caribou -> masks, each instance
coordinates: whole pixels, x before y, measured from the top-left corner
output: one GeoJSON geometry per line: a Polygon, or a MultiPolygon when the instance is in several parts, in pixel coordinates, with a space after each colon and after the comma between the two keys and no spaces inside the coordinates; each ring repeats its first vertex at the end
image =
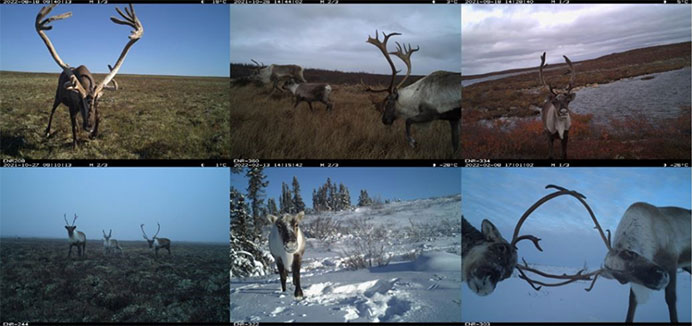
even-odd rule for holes
{"type": "Polygon", "coordinates": [[[396,41],[397,51],[388,53],[387,42],[391,36],[402,34],[396,32],[388,34],[383,33],[383,41],[379,40],[379,33],[376,29],[376,38],[368,37],[367,42],[377,47],[385,57],[392,71],[390,84],[387,88],[375,89],[364,85],[366,91],[375,93],[384,92],[388,94],[381,102],[373,101],[375,108],[382,113],[382,123],[391,126],[395,119],[400,118],[405,119],[407,141],[412,148],[416,148],[416,141],[411,135],[411,124],[430,122],[436,120],[446,120],[450,123],[453,150],[457,151],[459,144],[459,133],[461,113],[461,93],[460,89],[461,77],[459,73],[443,71],[436,71],[403,88],[402,86],[410,75],[411,71],[411,62],[410,58],[413,53],[421,49],[418,45],[414,50],[410,44],[402,46],[396,41]],[[395,86],[397,71],[389,54],[393,54],[404,62],[407,68],[407,72],[403,79],[395,86]]]}
{"type": "Polygon", "coordinates": [[[108,235],[106,235],[105,230],[102,230],[104,238],[104,255],[107,253],[112,253],[116,251],[117,250],[121,255],[122,253],[122,249],[119,245],[118,241],[115,239],[111,239],[112,233],[112,229],[110,229],[108,235]]]}
{"type": "Polygon", "coordinates": [[[574,100],[575,94],[571,92],[574,84],[575,75],[575,71],[572,63],[567,56],[563,56],[569,68],[568,72],[570,75],[569,83],[564,92],[558,92],[548,83],[544,80],[543,69],[545,66],[545,59],[546,53],[544,52],[541,57],[541,63],[539,67],[539,79],[542,85],[548,89],[550,93],[542,107],[541,113],[541,117],[549,145],[549,158],[553,159],[553,143],[556,138],[560,138],[561,142],[561,154],[562,159],[567,159],[567,147],[569,131],[571,124],[570,111],[568,106],[570,102],[574,100]]]}
{"type": "Polygon", "coordinates": [[[143,32],[143,28],[134,11],[132,4],[125,8],[126,15],[117,7],[116,10],[124,20],[113,17],[109,18],[115,23],[130,26],[134,29],[131,34],[114,67],[108,66],[110,71],[103,80],[97,83],[87,67],[82,65],[76,68],[71,67],[61,59],[47,35],[44,31],[53,28],[47,24],[53,21],[65,19],[71,17],[71,12],[45,18],[58,3],[41,8],[36,18],[35,27],[54,60],[63,70],[59,77],[58,85],[47,128],[45,130],[45,137],[50,137],[51,122],[56,109],[61,103],[69,107],[73,138],[72,145],[73,149],[77,147],[77,129],[76,124],[77,114],[81,115],[83,129],[88,132],[90,138],[95,138],[98,134],[98,128],[100,119],[98,111],[98,103],[102,96],[104,90],[114,91],[118,90],[118,84],[114,78],[120,69],[131,46],[141,38],[143,32]]]}
{"type": "Polygon", "coordinates": [[[258,80],[265,84],[272,83],[273,86],[272,93],[276,90],[283,92],[285,91],[278,85],[282,82],[284,82],[292,78],[303,83],[307,82],[303,75],[303,69],[301,66],[292,64],[286,65],[280,65],[272,64],[268,66],[264,65],[264,63],[259,63],[253,59],[250,60],[256,65],[251,76],[252,79],[258,80]]]}
{"type": "Polygon", "coordinates": [[[71,226],[66,219],[66,214],[64,214],[64,219],[66,224],[65,227],[68,233],[68,240],[70,245],[69,250],[68,257],[71,257],[72,247],[76,245],[78,252],[78,257],[86,254],[85,246],[86,244],[86,237],[84,232],[78,231],[75,232],[76,227],[74,224],[78,216],[75,213],[73,221],[71,226]]]}
{"type": "Polygon", "coordinates": [[[270,252],[274,259],[278,268],[281,282],[282,292],[286,292],[286,284],[287,272],[292,272],[293,283],[295,287],[294,297],[298,299],[302,298],[303,294],[300,283],[300,271],[302,258],[305,250],[306,242],[305,238],[299,226],[304,216],[304,212],[300,211],[297,215],[285,214],[280,218],[273,215],[268,215],[267,217],[272,226],[269,238],[269,242],[270,252]]]}
{"type": "MultiPolygon", "coordinates": [[[[586,197],[578,192],[549,184],[546,188],[555,188],[557,191],[542,198],[527,210],[517,223],[513,234],[512,247],[521,239],[530,239],[540,252],[539,238],[531,235],[518,236],[522,224],[533,211],[548,200],[563,195],[573,196],[586,208],[608,251],[601,269],[586,273],[585,268],[572,275],[564,274],[560,275],[550,274],[531,267],[523,259],[523,265],[516,264],[520,278],[528,282],[531,287],[538,291],[543,286],[561,286],[577,281],[592,281],[586,291],[592,290],[599,276],[616,280],[622,284],[630,283],[628,308],[625,321],[629,323],[633,322],[637,305],[647,301],[650,290],[660,290],[665,288],[665,300],[668,307],[670,322],[678,323],[676,303],[676,275],[678,267],[692,274],[692,253],[691,242],[692,210],[678,207],[659,207],[640,201],[629,206],[621,218],[612,241],[610,230],[604,232],[591,208],[585,201],[586,197]],[[531,272],[547,278],[562,280],[556,283],[547,283],[527,277],[526,272],[531,272]]],[[[512,253],[506,253],[500,257],[509,257],[512,253]]],[[[489,260],[494,257],[487,255],[484,259],[489,260]]]]}
{"type": "Polygon", "coordinates": [[[170,247],[170,240],[166,238],[161,238],[157,237],[160,230],[160,225],[157,221],[158,228],[155,235],[150,239],[147,236],[143,228],[145,224],[141,224],[140,227],[142,231],[144,239],[148,242],[149,248],[153,248],[155,252],[156,257],[158,257],[158,252],[160,248],[164,248],[168,251],[169,255],[171,254],[170,247]]]}
{"type": "Polygon", "coordinates": [[[334,104],[330,101],[329,96],[332,91],[331,85],[324,83],[297,83],[295,79],[291,78],[283,85],[283,88],[288,89],[294,95],[295,99],[294,109],[303,101],[307,102],[311,111],[313,111],[312,102],[321,102],[325,104],[327,111],[331,110],[334,104]]]}
{"type": "Polygon", "coordinates": [[[692,212],[688,209],[677,207],[658,207],[647,203],[639,202],[633,204],[626,210],[619,223],[616,230],[612,247],[608,247],[608,252],[604,260],[604,264],[600,272],[604,277],[618,280],[622,284],[630,283],[629,299],[626,322],[633,322],[636,307],[640,303],[645,303],[648,299],[649,291],[665,289],[665,299],[669,312],[670,322],[678,323],[676,304],[676,274],[679,267],[691,274],[691,221],[692,212]]]}
{"type": "Polygon", "coordinates": [[[541,239],[533,235],[519,235],[520,229],[524,222],[532,212],[546,202],[558,196],[569,195],[576,197],[588,209],[605,242],[605,236],[602,231],[590,208],[584,201],[585,197],[579,193],[554,185],[547,185],[546,189],[556,189],[556,191],[541,198],[528,208],[519,219],[515,227],[511,241],[506,241],[492,223],[488,220],[482,221],[482,232],[474,228],[469,222],[462,218],[462,277],[470,288],[475,293],[482,296],[492,293],[499,282],[511,276],[514,268],[518,270],[520,279],[527,281],[534,289],[538,290],[543,286],[559,286],[578,280],[590,280],[596,273],[589,273],[585,274],[583,269],[573,275],[553,275],[530,267],[525,260],[523,265],[517,263],[517,243],[522,240],[530,240],[539,251],[543,251],[539,243],[541,239]],[[533,280],[526,275],[528,271],[542,276],[568,280],[567,282],[549,283],[533,280]]]}

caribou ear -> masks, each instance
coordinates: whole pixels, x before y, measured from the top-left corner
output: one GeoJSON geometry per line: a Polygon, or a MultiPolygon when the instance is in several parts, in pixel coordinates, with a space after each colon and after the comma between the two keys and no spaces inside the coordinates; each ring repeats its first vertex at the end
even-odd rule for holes
{"type": "Polygon", "coordinates": [[[485,219],[482,222],[482,232],[486,238],[487,239],[493,241],[505,241],[498,230],[497,229],[489,220],[485,219]]]}
{"type": "Polygon", "coordinates": [[[301,222],[304,217],[304,211],[302,211],[300,212],[294,216],[294,219],[299,223],[301,222]]]}
{"type": "Polygon", "coordinates": [[[270,214],[269,215],[268,213],[267,218],[271,224],[274,224],[278,218],[277,216],[270,214]]]}
{"type": "Polygon", "coordinates": [[[570,93],[566,94],[566,96],[568,101],[573,101],[575,99],[575,95],[577,94],[574,93],[570,93]]]}

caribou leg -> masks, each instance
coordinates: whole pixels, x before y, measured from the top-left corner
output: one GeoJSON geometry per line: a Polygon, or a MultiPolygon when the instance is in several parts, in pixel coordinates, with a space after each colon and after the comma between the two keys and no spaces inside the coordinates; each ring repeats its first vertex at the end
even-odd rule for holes
{"type": "Polygon", "coordinates": [[[459,129],[460,121],[458,120],[449,120],[450,125],[451,129],[451,135],[452,139],[451,139],[454,153],[455,152],[457,152],[459,145],[459,129]]]}
{"type": "Polygon", "coordinates": [[[69,250],[68,257],[71,257],[71,253],[73,245],[74,244],[70,244],[69,250]]]}
{"type": "Polygon", "coordinates": [[[545,133],[547,137],[549,148],[549,159],[553,159],[553,149],[554,135],[550,133],[550,132],[546,130],[545,133]]]}
{"type": "Polygon", "coordinates": [[[293,282],[293,283],[295,287],[294,297],[297,298],[301,298],[303,297],[303,293],[300,284],[300,273],[301,259],[301,255],[297,254],[294,254],[292,266],[293,282]]]}
{"type": "Polygon", "coordinates": [[[76,112],[77,114],[78,110],[73,110],[71,107],[70,109],[70,117],[72,126],[73,142],[73,149],[76,149],[77,145],[77,138],[76,133],[77,135],[76,122],[76,112]]]}
{"type": "Polygon", "coordinates": [[[56,93],[56,97],[51,112],[49,119],[49,122],[47,127],[45,131],[45,137],[49,137],[50,136],[50,132],[53,116],[56,109],[60,104],[60,101],[57,94],[56,93]]]}
{"type": "Polygon", "coordinates": [[[565,159],[567,159],[567,151],[568,135],[569,131],[567,130],[565,130],[563,134],[563,138],[561,140],[562,157],[563,161],[565,159]]]}
{"type": "Polygon", "coordinates": [[[282,259],[277,259],[276,261],[278,269],[279,269],[280,278],[281,282],[282,292],[285,292],[286,290],[286,283],[287,273],[281,260],[282,259]]]}
{"type": "Polygon", "coordinates": [[[665,300],[667,304],[669,312],[670,318],[671,323],[676,323],[678,322],[676,306],[676,268],[669,270],[670,280],[665,290],[665,300]]]}
{"type": "Polygon", "coordinates": [[[630,287],[629,302],[628,309],[626,318],[626,322],[629,323],[633,322],[633,320],[637,304],[635,295],[632,289],[630,287]]]}
{"type": "MultiPolygon", "coordinates": [[[[93,129],[93,130],[90,135],[90,138],[96,138],[98,134],[98,127],[100,119],[98,111],[98,110],[95,106],[94,110],[95,118],[95,123],[93,129]]],[[[96,102],[93,104],[96,105],[96,102]]]]}

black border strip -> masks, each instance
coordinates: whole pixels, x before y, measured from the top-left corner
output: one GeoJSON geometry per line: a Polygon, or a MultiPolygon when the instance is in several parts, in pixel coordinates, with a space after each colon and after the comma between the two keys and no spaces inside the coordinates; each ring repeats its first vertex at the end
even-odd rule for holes
{"type": "Polygon", "coordinates": [[[223,160],[217,159],[203,160],[181,159],[159,160],[55,160],[4,159],[0,166],[7,168],[16,167],[20,168],[71,167],[206,167],[227,168],[236,167],[240,168],[257,166],[264,167],[323,167],[327,168],[346,167],[419,167],[454,168],[519,168],[542,167],[560,168],[591,167],[609,167],[616,168],[639,167],[674,168],[690,168],[692,164],[691,160],[596,160],[566,160],[562,161],[544,160],[507,160],[473,159],[379,160],[361,160],[355,159],[349,160],[307,159],[303,160],[289,159],[273,159],[269,160],[255,159],[245,159],[223,160]]]}

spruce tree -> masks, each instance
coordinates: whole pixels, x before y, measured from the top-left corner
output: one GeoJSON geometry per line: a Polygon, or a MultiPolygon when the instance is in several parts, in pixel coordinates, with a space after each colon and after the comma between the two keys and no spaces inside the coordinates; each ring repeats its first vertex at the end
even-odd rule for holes
{"type": "Polygon", "coordinates": [[[298,181],[296,177],[294,175],[292,184],[293,186],[293,197],[292,199],[293,211],[292,213],[294,214],[305,210],[305,205],[300,194],[300,186],[298,181]]]}
{"type": "Polygon", "coordinates": [[[253,219],[254,229],[255,233],[259,234],[263,225],[265,224],[265,220],[262,215],[262,210],[265,193],[265,188],[268,186],[269,182],[265,181],[266,177],[263,173],[263,167],[255,167],[247,169],[246,175],[248,179],[247,198],[250,200],[251,212],[253,219]]]}

